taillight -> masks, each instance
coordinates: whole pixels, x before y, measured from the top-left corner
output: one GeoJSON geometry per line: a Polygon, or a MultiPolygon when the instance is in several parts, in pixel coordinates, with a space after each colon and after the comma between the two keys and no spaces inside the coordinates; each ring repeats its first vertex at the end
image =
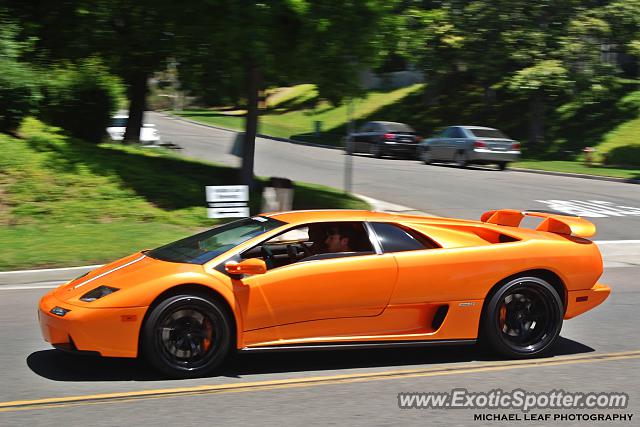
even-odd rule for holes
{"type": "Polygon", "coordinates": [[[477,140],[479,141],[474,141],[474,148],[486,148],[487,146],[485,142],[481,141],[477,140]]]}
{"type": "Polygon", "coordinates": [[[512,142],[511,148],[515,150],[520,150],[521,146],[521,144],[517,142],[513,143],[512,142]]]}
{"type": "Polygon", "coordinates": [[[393,140],[395,139],[395,135],[392,133],[385,133],[383,136],[384,139],[387,140],[393,140]]]}

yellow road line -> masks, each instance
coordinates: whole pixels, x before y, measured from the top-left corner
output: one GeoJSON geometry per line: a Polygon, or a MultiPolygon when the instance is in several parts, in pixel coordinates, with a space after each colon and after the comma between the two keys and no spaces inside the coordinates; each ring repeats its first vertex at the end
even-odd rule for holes
{"type": "Polygon", "coordinates": [[[389,371],[338,375],[294,378],[277,380],[206,385],[187,387],[85,395],[28,400],[0,402],[0,412],[41,409],[70,406],[106,403],[127,402],[138,400],[188,396],[206,394],[220,394],[314,386],[319,385],[338,384],[385,380],[391,379],[427,377],[499,371],[517,369],[600,362],[640,358],[640,350],[558,358],[539,359],[516,361],[503,361],[461,366],[389,371]]]}

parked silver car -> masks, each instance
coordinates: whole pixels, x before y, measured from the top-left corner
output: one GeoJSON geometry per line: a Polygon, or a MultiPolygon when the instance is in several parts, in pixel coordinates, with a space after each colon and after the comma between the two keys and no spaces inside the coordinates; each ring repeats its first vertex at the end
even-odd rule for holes
{"type": "Polygon", "coordinates": [[[418,156],[426,164],[441,161],[456,163],[460,167],[465,167],[470,164],[497,164],[501,170],[505,169],[510,162],[517,161],[520,156],[520,143],[509,138],[500,131],[492,128],[475,126],[453,126],[445,129],[440,133],[421,142],[418,148],[418,156]]]}

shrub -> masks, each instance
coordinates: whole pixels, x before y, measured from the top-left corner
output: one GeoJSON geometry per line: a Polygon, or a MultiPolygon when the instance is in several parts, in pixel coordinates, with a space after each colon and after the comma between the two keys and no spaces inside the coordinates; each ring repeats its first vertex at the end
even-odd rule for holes
{"type": "Polygon", "coordinates": [[[41,109],[41,115],[44,120],[62,128],[74,137],[96,143],[100,142],[103,138],[111,116],[116,112],[122,98],[123,90],[122,85],[118,79],[108,73],[98,60],[91,59],[76,65],[68,65],[62,68],[53,69],[51,77],[43,85],[44,99],[41,109]]]}
{"type": "Polygon", "coordinates": [[[633,166],[640,166],[640,144],[621,146],[614,148],[606,154],[606,164],[612,165],[633,166]]]}
{"type": "Polygon", "coordinates": [[[15,131],[24,117],[30,114],[36,106],[40,97],[40,91],[34,73],[28,66],[12,60],[0,59],[0,131],[7,132],[15,131]]]}

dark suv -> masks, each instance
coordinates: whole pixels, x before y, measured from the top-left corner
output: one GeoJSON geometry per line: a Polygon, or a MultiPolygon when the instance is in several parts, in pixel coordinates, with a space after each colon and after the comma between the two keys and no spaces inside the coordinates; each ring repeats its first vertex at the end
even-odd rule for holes
{"type": "Polygon", "coordinates": [[[417,145],[420,139],[412,128],[408,125],[402,123],[381,121],[366,122],[358,131],[349,135],[346,140],[346,150],[347,154],[351,154],[359,152],[368,153],[376,157],[381,157],[387,155],[402,155],[415,158],[417,145]]]}

